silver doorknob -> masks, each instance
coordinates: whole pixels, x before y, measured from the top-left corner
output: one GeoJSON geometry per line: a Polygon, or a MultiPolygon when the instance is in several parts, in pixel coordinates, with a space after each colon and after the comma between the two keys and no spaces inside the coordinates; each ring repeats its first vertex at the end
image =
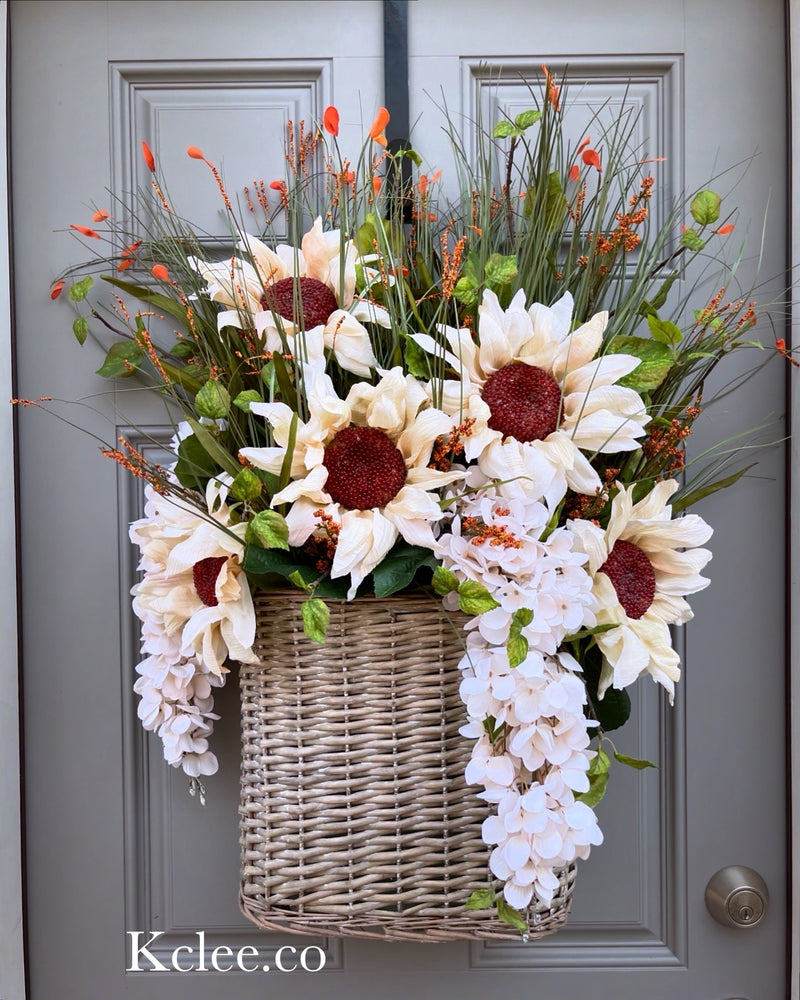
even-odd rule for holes
{"type": "Polygon", "coordinates": [[[712,917],[724,926],[742,929],[752,927],[759,923],[766,912],[768,904],[768,890],[765,882],[755,870],[744,866],[735,865],[723,868],[714,874],[707,885],[705,893],[706,906],[712,917]]]}

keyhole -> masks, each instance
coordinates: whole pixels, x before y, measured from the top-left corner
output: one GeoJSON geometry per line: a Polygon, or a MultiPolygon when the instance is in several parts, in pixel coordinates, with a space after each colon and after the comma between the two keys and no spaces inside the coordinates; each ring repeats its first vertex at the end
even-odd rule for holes
{"type": "Polygon", "coordinates": [[[739,919],[744,922],[747,922],[751,920],[753,916],[753,910],[747,906],[742,906],[739,911],[739,919]]]}

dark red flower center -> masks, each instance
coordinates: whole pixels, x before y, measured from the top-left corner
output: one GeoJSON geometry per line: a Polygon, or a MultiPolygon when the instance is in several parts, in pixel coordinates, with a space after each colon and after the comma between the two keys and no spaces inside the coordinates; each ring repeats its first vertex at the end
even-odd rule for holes
{"type": "Polygon", "coordinates": [[[541,368],[516,362],[502,368],[490,376],[483,387],[482,397],[490,409],[489,427],[522,442],[529,442],[543,439],[556,430],[559,423],[559,412],[562,398],[560,387],[553,377],[541,368]]]}
{"type": "Polygon", "coordinates": [[[610,579],[615,589],[619,601],[629,618],[640,619],[650,607],[654,599],[656,583],[654,571],[651,562],[643,550],[633,543],[621,539],[616,541],[606,561],[600,568],[610,579]]]}
{"type": "Polygon", "coordinates": [[[325,450],[323,464],[329,472],[325,488],[334,501],[351,510],[366,510],[387,505],[397,494],[405,483],[407,471],[403,455],[386,434],[378,428],[351,426],[338,432],[325,450]]]}
{"type": "Polygon", "coordinates": [[[317,279],[306,277],[294,278],[290,277],[278,281],[267,287],[261,301],[262,306],[299,325],[302,318],[302,327],[307,330],[326,324],[331,314],[339,308],[334,292],[326,285],[317,279]],[[303,312],[301,317],[296,305],[301,306],[303,312]]]}
{"type": "Polygon", "coordinates": [[[223,564],[228,560],[226,556],[210,557],[201,560],[194,564],[192,572],[194,585],[198,595],[205,605],[215,607],[219,604],[215,591],[216,582],[223,564]]]}

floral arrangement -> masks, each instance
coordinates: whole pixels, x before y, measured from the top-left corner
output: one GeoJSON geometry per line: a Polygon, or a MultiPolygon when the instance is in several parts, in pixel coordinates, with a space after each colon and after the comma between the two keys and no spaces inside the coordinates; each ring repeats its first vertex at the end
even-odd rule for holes
{"type": "MultiPolygon", "coordinates": [[[[689,313],[681,278],[714,240],[714,258],[735,226],[709,188],[676,203],[660,229],[649,224],[656,165],[637,158],[632,110],[572,147],[563,129],[562,88],[545,69],[541,93],[531,90],[532,109],[482,131],[475,168],[449,121],[460,193],[446,202],[441,172],[425,173],[415,150],[386,151],[387,112],[381,108],[356,160],[339,150],[339,112],[328,107],[320,127],[290,124],[286,179],[255,183],[232,200],[217,168],[194,146],[186,152],[211,174],[231,236],[226,247],[205,238],[175,213],[151,148],[141,144],[152,187],[139,192],[134,213],[123,204],[96,209],[91,226],[72,225],[87,246],[106,244],[92,263],[71,269],[52,289],[54,299],[66,288],[78,312],[72,328],[81,345],[94,332],[114,335],[98,375],[157,390],[173,425],[172,461],[158,465],[126,438],[104,446],[102,452],[145,482],[146,508],[129,532],[142,557],[132,605],[142,624],[142,655],[135,686],[142,725],[160,736],[166,760],[191,776],[194,789],[219,766],[211,748],[214,689],[226,682],[229,661],[253,662],[254,592],[281,585],[301,588],[306,634],[324,643],[330,602],[419,588],[470,617],[462,641],[464,737],[474,743],[465,779],[489,805],[483,829],[493,875],[502,883],[501,916],[518,926],[531,899],[551,900],[562,868],[603,841],[594,810],[606,786],[611,758],[638,768],[648,765],[617,752],[606,736],[630,715],[629,686],[647,674],[672,696],[681,671],[669,630],[693,616],[685,597],[705,588],[711,527],[685,508],[737,479],[744,469],[724,469],[732,449],[687,464],[684,451],[712,369],[742,347],[757,318],[748,294],[726,295],[736,268],[723,268],[722,287],[703,308],[689,313]],[[91,285],[98,270],[112,293],[110,308],[100,304],[91,285]]],[[[495,893],[479,889],[468,905],[492,906],[495,893]]]]}

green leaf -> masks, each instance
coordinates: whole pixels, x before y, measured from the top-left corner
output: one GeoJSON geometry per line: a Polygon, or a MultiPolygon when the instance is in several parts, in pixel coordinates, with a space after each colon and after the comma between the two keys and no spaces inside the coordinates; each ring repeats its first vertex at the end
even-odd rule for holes
{"type": "Polygon", "coordinates": [[[750,469],[757,463],[752,463],[747,466],[724,478],[698,488],[680,497],[671,504],[673,515],[679,513],[693,504],[718,491],[726,488],[734,484],[750,469]]]}
{"type": "Polygon", "coordinates": [[[652,300],[652,305],[655,310],[660,309],[666,302],[670,288],[677,279],[679,275],[679,271],[675,270],[669,275],[663,283],[657,294],[652,300]]]}
{"type": "Polygon", "coordinates": [[[498,725],[494,716],[487,716],[483,721],[482,725],[490,740],[494,744],[506,731],[506,724],[503,722],[498,725]]]}
{"type": "Polygon", "coordinates": [[[312,588],[307,581],[303,573],[299,570],[296,570],[288,574],[288,580],[300,589],[308,593],[312,593],[312,588]]]}
{"type": "Polygon", "coordinates": [[[607,773],[590,778],[590,787],[588,791],[574,795],[576,800],[584,803],[593,809],[603,798],[607,789],[609,778],[607,773]]]}
{"type": "Polygon", "coordinates": [[[197,353],[197,345],[191,341],[186,339],[181,339],[174,344],[169,353],[175,357],[182,359],[186,359],[193,356],[197,353]]]}
{"type": "Polygon", "coordinates": [[[560,230],[568,205],[559,174],[556,170],[549,173],[545,219],[547,229],[551,231],[560,230]]]}
{"type": "Polygon", "coordinates": [[[611,629],[619,627],[619,623],[608,623],[583,629],[578,632],[566,637],[564,641],[569,642],[579,641],[589,637],[603,633],[611,629]]]}
{"type": "Polygon", "coordinates": [[[101,277],[113,286],[154,307],[158,310],[173,316],[188,327],[187,311],[186,307],[165,295],[158,292],[154,292],[147,288],[106,275],[101,277]]]}
{"type": "Polygon", "coordinates": [[[650,314],[647,318],[651,336],[655,341],[672,346],[677,345],[682,339],[682,333],[678,326],[672,322],[659,319],[657,316],[650,314]]]}
{"type": "Polygon", "coordinates": [[[105,378],[116,377],[128,377],[138,370],[142,362],[144,355],[142,348],[134,341],[121,341],[112,345],[107,354],[103,364],[95,373],[105,378]]]}
{"type": "Polygon", "coordinates": [[[493,598],[485,586],[473,580],[465,580],[458,586],[459,608],[463,613],[471,615],[478,615],[499,606],[498,602],[493,598]]]}
{"type": "Polygon", "coordinates": [[[288,484],[291,478],[291,470],[293,462],[297,431],[298,416],[295,411],[292,416],[286,450],[280,471],[279,490],[284,489],[288,484]]]}
{"type": "Polygon", "coordinates": [[[642,770],[648,768],[653,768],[657,769],[658,766],[647,760],[635,758],[615,751],[614,754],[615,759],[620,763],[638,770],[642,770]]]}
{"type": "Polygon", "coordinates": [[[427,379],[431,378],[430,361],[430,356],[411,337],[405,336],[403,342],[403,352],[406,368],[408,373],[418,378],[427,379]]]}
{"type": "Polygon", "coordinates": [[[443,596],[457,589],[459,585],[459,581],[455,574],[444,566],[437,566],[433,573],[432,584],[434,590],[438,595],[443,596]]]}
{"type": "Polygon", "coordinates": [[[405,235],[401,228],[392,225],[388,220],[382,219],[374,212],[370,212],[364,217],[364,221],[357,231],[356,241],[359,254],[366,256],[376,253],[375,242],[379,253],[385,253],[387,245],[395,257],[401,256],[405,243],[405,235]]]}
{"type": "Polygon", "coordinates": [[[275,367],[273,362],[271,359],[262,367],[259,374],[261,379],[270,390],[274,387],[275,379],[275,367]]]}
{"type": "Polygon", "coordinates": [[[185,487],[191,489],[203,490],[208,480],[218,472],[218,466],[209,456],[195,435],[190,435],[179,442],[177,453],[178,460],[174,471],[180,483],[185,487]]]}
{"type": "Polygon", "coordinates": [[[267,589],[279,586],[282,580],[288,581],[294,586],[309,594],[313,592],[315,596],[340,600],[344,600],[348,588],[349,578],[333,580],[323,577],[315,567],[299,562],[296,554],[279,549],[264,549],[252,543],[246,547],[243,567],[255,587],[267,589]]]}
{"type": "Polygon", "coordinates": [[[88,275],[73,284],[72,283],[68,293],[71,300],[75,302],[81,301],[85,299],[94,282],[93,278],[88,275]]]}
{"type": "Polygon", "coordinates": [[[653,304],[646,299],[642,299],[637,314],[648,317],[657,315],[657,311],[653,304]]]}
{"type": "Polygon", "coordinates": [[[288,553],[280,549],[266,549],[250,541],[246,548],[242,565],[247,575],[255,577],[265,577],[276,575],[288,580],[298,571],[303,582],[303,589],[306,589],[306,585],[316,580],[320,574],[310,566],[300,562],[294,553],[288,553]]]}
{"type": "Polygon", "coordinates": [[[510,668],[514,668],[520,665],[524,661],[528,654],[529,644],[527,638],[520,634],[515,635],[509,635],[506,643],[506,647],[510,668]]]}
{"type": "Polygon", "coordinates": [[[606,691],[602,700],[594,702],[595,714],[603,730],[607,732],[620,728],[628,721],[631,713],[631,701],[627,690],[609,687],[606,691]]]}
{"type": "MultiPolygon", "coordinates": [[[[547,193],[544,208],[544,219],[546,228],[550,231],[560,230],[569,204],[557,170],[553,170],[547,177],[547,193]]],[[[537,192],[535,188],[529,187],[525,202],[525,214],[529,219],[536,205],[541,206],[541,202],[537,200],[537,192]]]]}
{"type": "Polygon", "coordinates": [[[462,271],[463,275],[471,279],[473,286],[477,288],[481,284],[482,278],[482,270],[481,257],[478,251],[471,251],[467,256],[462,271]]]}
{"type": "Polygon", "coordinates": [[[374,593],[376,597],[385,597],[409,587],[420,568],[426,567],[435,570],[438,564],[433,554],[429,549],[419,546],[412,546],[404,542],[399,542],[374,569],[373,574],[374,593]]]}
{"type": "Polygon", "coordinates": [[[237,395],[233,401],[233,405],[245,412],[249,412],[250,404],[256,402],[263,402],[263,398],[257,390],[244,390],[237,395]]]}
{"type": "Polygon", "coordinates": [[[83,345],[87,339],[88,331],[88,322],[86,318],[78,315],[73,322],[73,332],[80,345],[83,345]]]}
{"type": "Polygon", "coordinates": [[[639,392],[649,392],[657,388],[668,374],[674,363],[673,353],[668,345],[651,339],[632,336],[615,336],[606,352],[610,354],[629,354],[640,359],[640,364],[629,374],[618,381],[619,385],[629,387],[639,392]]]}
{"type": "Polygon", "coordinates": [[[610,771],[610,759],[607,753],[600,747],[595,756],[591,762],[587,772],[590,777],[594,775],[601,775],[610,771]]]}
{"type": "Polygon", "coordinates": [[[272,360],[281,396],[282,401],[292,409],[296,411],[297,407],[297,396],[294,385],[289,374],[285,361],[281,354],[276,351],[273,353],[272,360]]]}
{"type": "Polygon", "coordinates": [[[219,381],[207,380],[195,396],[195,407],[198,414],[202,417],[214,420],[226,417],[229,412],[231,403],[230,396],[227,389],[219,381]]]}
{"type": "Polygon", "coordinates": [[[341,600],[345,599],[349,584],[349,578],[330,579],[321,574],[317,568],[299,560],[295,551],[287,552],[281,549],[264,549],[252,542],[246,547],[243,563],[243,567],[254,587],[268,589],[281,585],[281,580],[288,581],[308,593],[313,593],[319,597],[341,600]]]}
{"type": "Polygon", "coordinates": [[[520,912],[509,905],[503,897],[497,897],[497,915],[500,920],[514,927],[522,933],[528,932],[528,925],[520,912]]]}
{"type": "Polygon", "coordinates": [[[371,218],[372,213],[368,213],[366,218],[357,231],[356,240],[359,255],[368,256],[375,253],[375,242],[377,242],[377,233],[371,218]]]}
{"type": "Polygon", "coordinates": [[[187,420],[194,434],[208,454],[217,464],[219,468],[225,471],[234,478],[238,475],[241,467],[237,460],[220,444],[214,434],[205,426],[193,418],[187,416],[187,420]]]}
{"type": "Polygon", "coordinates": [[[489,888],[474,890],[465,904],[465,909],[470,910],[479,910],[488,909],[493,906],[495,898],[494,890],[489,888]]]}
{"type": "Polygon", "coordinates": [[[254,501],[261,495],[262,489],[262,482],[259,476],[252,469],[245,467],[238,473],[230,487],[230,494],[237,500],[245,501],[249,503],[254,501]]]}
{"type": "Polygon", "coordinates": [[[588,791],[575,795],[576,801],[580,801],[593,808],[602,800],[607,788],[609,776],[610,759],[603,749],[599,749],[596,756],[592,761],[587,771],[590,787],[588,791]]]}
{"type": "MultiPolygon", "coordinates": [[[[638,480],[634,486],[631,495],[632,503],[636,504],[645,498],[653,490],[655,483],[655,479],[649,477],[638,480]]],[[[607,630],[606,626],[602,626],[601,631],[607,630]]],[[[665,422],[665,426],[670,427],[669,422],[665,422]]],[[[614,627],[612,622],[608,627],[614,627]]],[[[648,430],[651,428],[648,425],[648,430]]]]}
{"type": "Polygon", "coordinates": [[[681,234],[680,243],[684,246],[693,251],[698,252],[704,248],[705,242],[694,229],[687,229],[681,234]]]}
{"type": "Polygon", "coordinates": [[[394,154],[398,159],[405,157],[411,159],[414,164],[419,168],[422,164],[422,158],[418,152],[410,148],[408,149],[402,149],[394,154]]]}
{"type": "Polygon", "coordinates": [[[695,221],[702,226],[706,226],[716,222],[720,215],[721,198],[713,191],[706,189],[699,192],[692,200],[690,204],[690,211],[695,221]]]}
{"type": "Polygon", "coordinates": [[[182,386],[188,392],[194,395],[200,389],[201,385],[200,381],[192,377],[191,371],[194,366],[189,366],[182,368],[173,365],[162,358],[161,365],[170,380],[182,386]]]}
{"type": "Polygon", "coordinates": [[[330,620],[330,611],[324,601],[318,598],[311,598],[301,605],[304,628],[304,634],[310,639],[320,644],[324,644],[327,631],[330,620]]]}
{"type": "Polygon", "coordinates": [[[501,286],[511,284],[518,274],[518,268],[516,255],[503,255],[499,253],[492,253],[487,260],[485,268],[485,277],[487,283],[493,291],[501,286]]]}
{"type": "MultiPolygon", "coordinates": [[[[719,316],[709,315],[707,309],[693,311],[694,317],[697,323],[716,331],[724,329],[724,325],[723,321],[719,316]]],[[[707,356],[717,356],[713,352],[707,356]]]]}
{"type": "Polygon", "coordinates": [[[526,658],[529,646],[527,638],[521,634],[523,628],[530,624],[534,615],[532,609],[522,608],[514,612],[509,631],[509,636],[506,645],[510,668],[514,668],[520,665],[526,658]]]}
{"type": "Polygon", "coordinates": [[[514,123],[517,129],[521,131],[525,130],[537,122],[541,117],[542,112],[534,109],[519,113],[515,118],[514,123]]]}
{"type": "Polygon", "coordinates": [[[456,283],[453,290],[453,294],[457,301],[469,308],[474,307],[480,299],[474,279],[468,275],[462,275],[456,283]]]}
{"type": "Polygon", "coordinates": [[[627,690],[608,687],[602,700],[598,698],[598,684],[604,660],[600,649],[595,645],[584,651],[581,664],[583,671],[587,694],[592,712],[604,731],[609,732],[619,728],[627,721],[631,713],[631,702],[627,690]]]}
{"type": "Polygon", "coordinates": [[[265,510],[257,513],[248,523],[245,539],[248,543],[255,542],[265,549],[277,548],[289,551],[288,537],[289,531],[285,518],[275,510],[265,510]]]}
{"type": "Polygon", "coordinates": [[[507,120],[500,120],[495,126],[493,132],[493,138],[507,138],[514,135],[520,135],[519,130],[515,128],[514,124],[507,120]]]}

